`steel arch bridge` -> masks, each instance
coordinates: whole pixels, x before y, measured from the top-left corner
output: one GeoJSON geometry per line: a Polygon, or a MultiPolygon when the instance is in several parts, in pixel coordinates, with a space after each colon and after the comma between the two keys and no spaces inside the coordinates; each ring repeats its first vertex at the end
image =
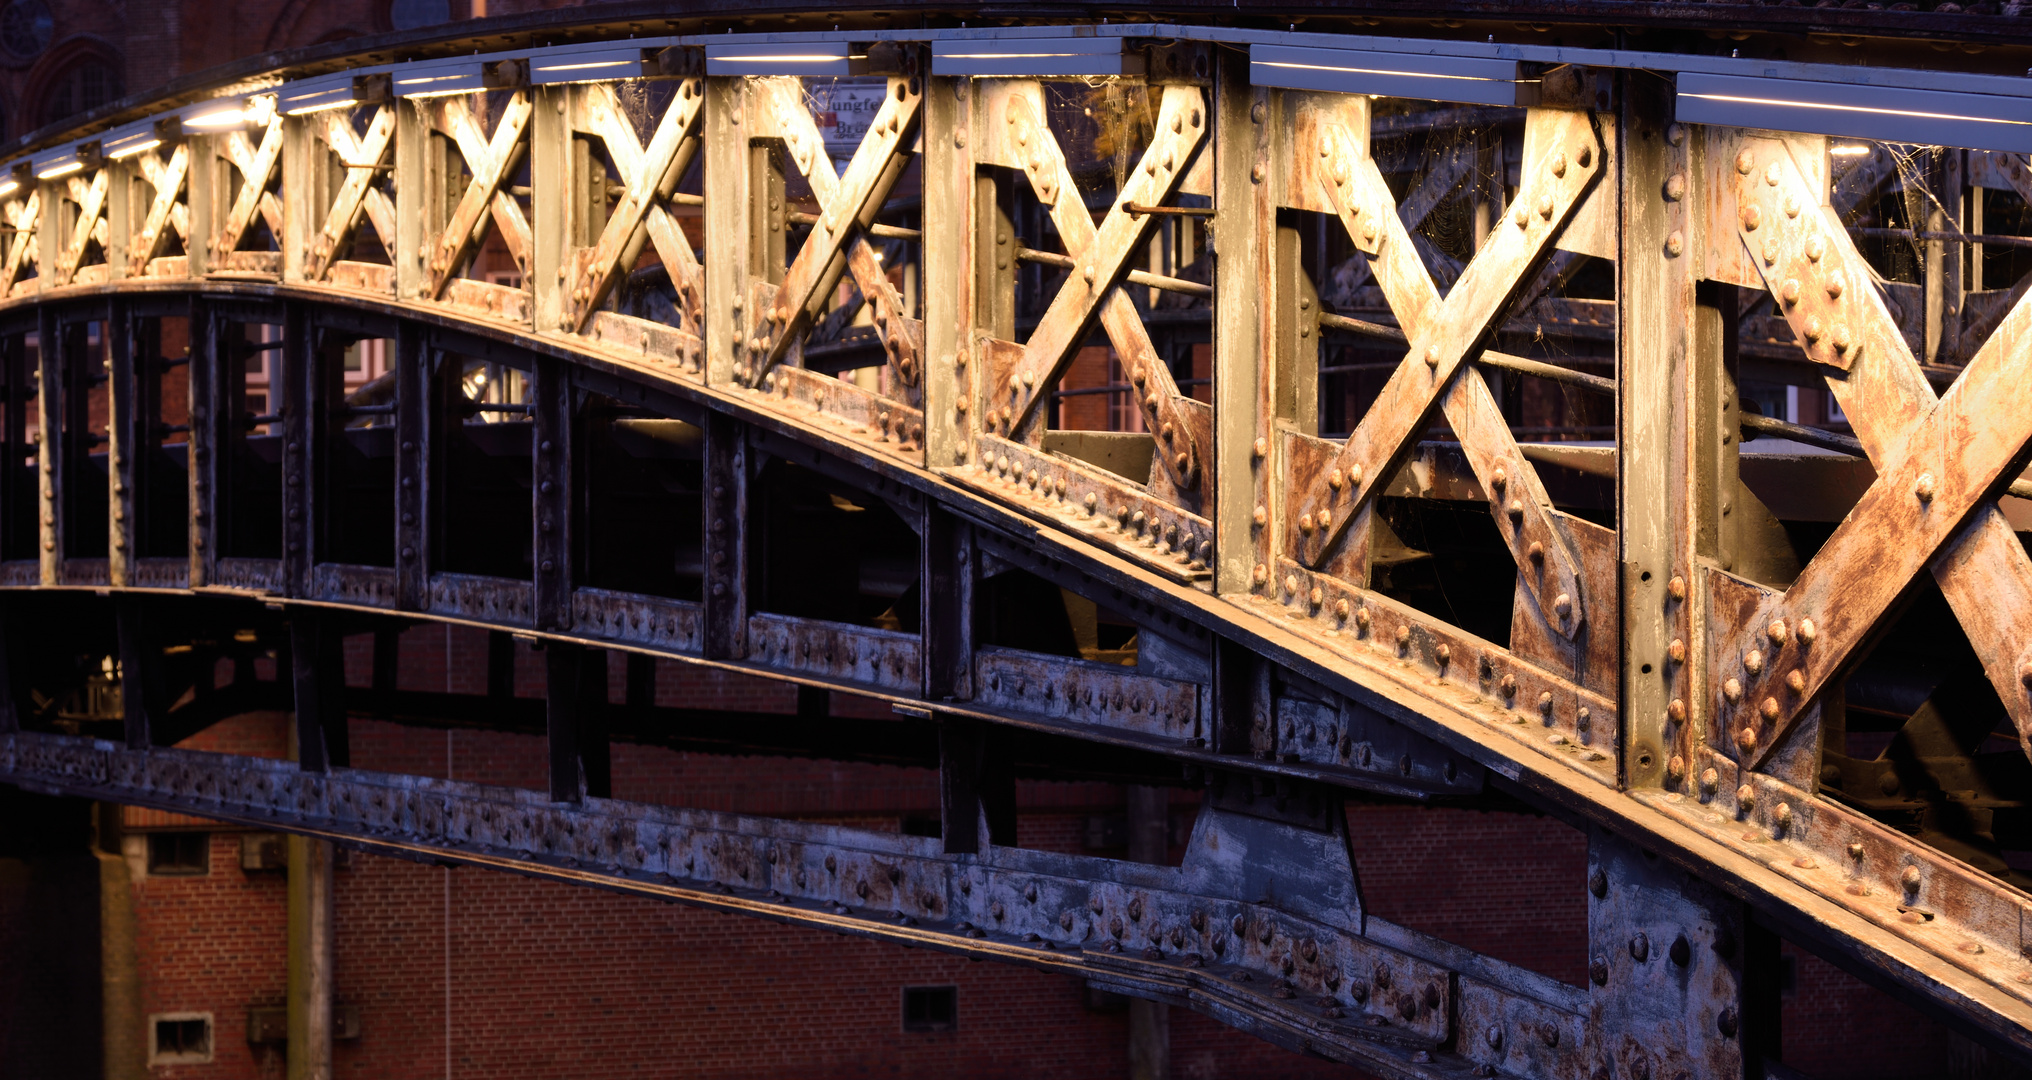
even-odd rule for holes
{"type": "Polygon", "coordinates": [[[389,854],[482,866],[1081,975],[1391,1077],[1755,1076],[1768,1065],[1774,930],[2013,1056],[2032,1061],[2032,899],[2023,888],[2032,672],[2027,271],[2032,99],[2025,32],[2010,15],[1709,5],[1701,13],[1604,0],[1519,17],[1504,4],[1258,16],[1182,8],[1173,23],[933,9],[725,14],[620,5],[251,61],[23,140],[0,202],[0,779],[28,788],[244,821],[389,854]],[[609,738],[692,739],[713,717],[606,706],[605,652],[724,668],[892,702],[903,736],[752,717],[711,734],[749,746],[937,764],[944,835],[926,839],[608,799],[609,738]],[[1414,800],[1520,799],[1588,832],[1589,984],[1574,988],[1365,913],[1341,801],[1352,792],[1414,800]],[[346,716],[400,704],[392,635],[421,620],[486,627],[545,645],[550,790],[513,790],[349,768],[346,716]],[[1184,864],[1173,869],[1013,847],[1009,760],[1023,753],[1058,770],[1188,778],[1206,793],[1184,864]],[[296,762],[170,749],[221,716],[276,703],[296,712],[296,762]],[[210,676],[221,658],[286,657],[282,698],[210,676]],[[346,689],[340,640],[376,635],[376,687],[346,689]],[[117,719],[78,704],[106,684],[80,655],[119,665],[117,719]]]}

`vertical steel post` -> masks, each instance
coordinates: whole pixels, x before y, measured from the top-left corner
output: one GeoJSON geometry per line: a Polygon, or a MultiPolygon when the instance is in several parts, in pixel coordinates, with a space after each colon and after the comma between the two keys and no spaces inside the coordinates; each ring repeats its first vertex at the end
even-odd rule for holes
{"type": "Polygon", "coordinates": [[[37,397],[39,453],[40,582],[46,586],[61,583],[64,514],[63,483],[65,478],[62,406],[64,402],[62,326],[53,307],[45,304],[38,309],[38,393],[37,397]]]}
{"type": "Polygon", "coordinates": [[[111,302],[105,326],[109,341],[107,360],[107,451],[109,543],[108,552],[108,582],[116,588],[129,585],[132,560],[138,557],[135,483],[138,463],[146,459],[150,423],[143,407],[148,399],[139,382],[150,367],[149,360],[141,357],[134,316],[125,300],[111,302]]]}
{"type": "Polygon", "coordinates": [[[567,363],[551,357],[535,358],[532,391],[534,481],[535,623],[538,629],[568,629],[572,626],[574,482],[573,451],[573,388],[567,363]]]}
{"type": "Polygon", "coordinates": [[[406,321],[398,323],[391,362],[395,378],[396,476],[396,606],[403,610],[422,610],[428,606],[428,544],[430,427],[435,423],[431,415],[431,354],[426,331],[419,325],[406,321]]]}
{"type": "Polygon", "coordinates": [[[190,430],[189,435],[189,583],[193,588],[208,584],[215,578],[216,554],[216,516],[215,495],[217,491],[220,401],[219,325],[211,306],[201,299],[194,299],[190,305],[189,326],[190,342],[188,370],[190,430]]]}
{"type": "Polygon", "coordinates": [[[979,365],[970,361],[975,324],[976,282],[972,273],[976,232],[971,120],[974,92],[971,78],[932,78],[926,83],[923,168],[924,184],[922,261],[925,344],[924,399],[926,466],[935,470],[967,463],[971,452],[972,375],[979,365]]]}
{"type": "Polygon", "coordinates": [[[281,400],[282,460],[283,580],[290,595],[305,595],[309,590],[310,569],[314,557],[311,525],[314,509],[312,460],[316,457],[313,412],[321,408],[315,388],[318,364],[315,323],[306,303],[292,302],[284,306],[283,349],[271,367],[272,378],[281,382],[280,393],[271,387],[271,400],[281,400]]]}
{"type": "Polygon", "coordinates": [[[723,387],[732,382],[736,352],[749,324],[745,310],[751,262],[750,156],[746,110],[746,79],[739,77],[707,78],[704,123],[705,162],[703,179],[706,263],[705,274],[706,306],[705,334],[706,378],[707,385],[723,387]]]}
{"type": "Polygon", "coordinates": [[[708,414],[705,439],[703,616],[702,650],[710,658],[738,659],[746,656],[747,584],[748,453],[745,426],[733,417],[714,411],[708,414]]]}
{"type": "Polygon", "coordinates": [[[1697,425],[1695,299],[1701,218],[1692,190],[1698,179],[1687,132],[1671,121],[1670,94],[1645,78],[1624,83],[1615,175],[1594,196],[1620,199],[1617,362],[1618,532],[1622,616],[1621,771],[1624,784],[1640,788],[1683,782],[1688,759],[1677,745],[1703,700],[1698,691],[1693,590],[1699,588],[1692,526],[1705,500],[1702,471],[1693,467],[1694,430],[1697,425]]]}
{"type": "Polygon", "coordinates": [[[345,685],[343,642],[337,613],[299,608],[291,613],[289,627],[297,760],[302,771],[322,773],[349,766],[349,735],[344,697],[345,685]]]}
{"type": "Polygon", "coordinates": [[[531,280],[535,329],[539,332],[567,329],[567,300],[564,279],[570,260],[571,242],[568,192],[573,168],[573,140],[568,113],[573,87],[566,84],[533,88],[533,108],[529,132],[530,146],[532,233],[533,254],[531,280]]]}
{"type": "Polygon", "coordinates": [[[1217,593],[1245,593],[1253,587],[1255,568],[1272,560],[1271,530],[1255,528],[1252,509],[1274,493],[1276,373],[1274,359],[1276,315],[1264,298],[1277,295],[1272,287],[1276,205],[1274,176],[1282,158],[1272,152],[1280,94],[1249,85],[1247,57],[1233,50],[1216,50],[1213,112],[1216,264],[1214,368],[1215,588],[1217,593]]]}

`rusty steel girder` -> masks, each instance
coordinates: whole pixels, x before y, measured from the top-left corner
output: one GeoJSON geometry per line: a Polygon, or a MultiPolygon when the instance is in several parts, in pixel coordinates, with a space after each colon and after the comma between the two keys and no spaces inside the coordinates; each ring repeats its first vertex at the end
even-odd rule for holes
{"type": "MultiPolygon", "coordinates": [[[[1840,181],[1831,135],[1693,121],[1668,80],[1771,78],[1802,94],[1947,93],[2008,113],[2024,93],[1981,74],[1606,50],[1123,24],[770,35],[686,33],[541,47],[507,32],[458,75],[440,58],[335,78],[308,60],[220,83],[240,110],[223,131],[183,126],[184,96],[38,142],[0,203],[0,442],[31,466],[0,471],[0,781],[313,834],[394,855],[464,862],[1074,973],[1390,1076],[1761,1075],[1776,932],[2032,1060],[2032,896],[2006,857],[2010,815],[2032,806],[2032,609],[2024,287],[1965,287],[1984,261],[1935,258],[1906,283],[1876,269],[1873,243],[1970,246],[2025,238],[1856,224],[1857,207],[1910,178],[1880,145],[1840,181]],[[939,725],[1019,729],[1195,770],[1205,798],[1184,867],[1172,869],[1019,850],[964,798],[938,841],[605,800],[597,652],[612,649],[862,695],[939,725]],[[1523,799],[1589,832],[1590,985],[1561,985],[1365,914],[1342,793],[1415,800],[1523,799]],[[481,626],[548,644],[550,791],[512,791],[348,769],[339,633],[412,620],[481,626]],[[167,684],[216,603],[287,619],[300,763],[188,754],[169,745],[243,700],[175,708],[167,684]],[[57,729],[50,703],[80,690],[33,656],[56,601],[75,640],[121,657],[124,746],[57,729]],[[1969,671],[1912,674],[1885,653],[1932,590],[1952,614],[1920,628],[1966,645],[1969,671]],[[1853,750],[1848,694],[1911,689],[1889,749],[1853,750]],[[1829,397],[1841,420],[1749,416],[1744,397],[1758,377],[1829,397]],[[1410,530],[1442,511],[1480,539],[1457,579],[1410,530]],[[858,140],[825,129],[814,79],[867,91],[858,140]],[[1546,434],[1521,420],[1526,382],[1599,419],[1546,434]],[[344,350],[383,341],[386,374],[349,385],[344,350]],[[1106,432],[1067,422],[1083,394],[1122,399],[1106,432]],[[1373,371],[1373,398],[1330,398],[1322,379],[1373,371]],[[1814,452],[1742,447],[1748,433],[1789,435],[1814,452]],[[452,92],[404,90],[420,77],[468,79],[452,92]],[[1987,747],[2007,719],[2025,755],[1987,747]],[[1405,147],[1460,136],[1420,166],[1405,147]],[[1099,640],[1102,610],[1133,642],[1099,640]]],[[[1967,177],[2032,198],[2015,130],[1988,146],[1939,150],[1927,199],[1959,205],[1967,177]]],[[[947,790],[976,791],[951,754],[947,790]]]]}

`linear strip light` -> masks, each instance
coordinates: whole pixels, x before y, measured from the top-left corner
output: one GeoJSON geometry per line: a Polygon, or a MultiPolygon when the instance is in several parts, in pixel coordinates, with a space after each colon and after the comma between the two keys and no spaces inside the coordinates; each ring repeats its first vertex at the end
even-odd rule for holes
{"type": "Polygon", "coordinates": [[[751,76],[774,75],[833,77],[846,77],[852,75],[848,41],[824,42],[752,43],[706,44],[707,75],[712,76],[747,75],[751,76]]]}
{"type": "Polygon", "coordinates": [[[80,145],[73,143],[47,152],[32,159],[31,170],[36,180],[49,180],[58,179],[83,170],[86,164],[78,152],[80,145]]]}
{"type": "Polygon", "coordinates": [[[125,125],[102,137],[102,153],[107,160],[121,160],[160,147],[164,141],[153,120],[149,119],[125,125]]]}
{"type": "Polygon", "coordinates": [[[273,93],[219,98],[185,108],[179,115],[182,126],[200,133],[214,133],[244,129],[249,126],[264,126],[275,117],[276,97],[273,93]]]}
{"type": "Polygon", "coordinates": [[[277,109],[286,115],[296,116],[387,101],[391,94],[389,73],[393,68],[385,67],[349,70],[285,84],[277,93],[277,109]]]}
{"type": "Polygon", "coordinates": [[[1051,37],[994,38],[945,40],[933,42],[932,75],[945,76],[997,77],[1067,77],[1135,75],[1144,72],[1144,58],[1141,52],[1125,52],[1123,38],[1057,36],[1051,37]]]}
{"type": "Polygon", "coordinates": [[[487,89],[484,62],[477,58],[463,57],[459,59],[408,65],[393,70],[393,91],[398,96],[408,98],[444,96],[478,92],[487,89]]]}
{"type": "Polygon", "coordinates": [[[1255,44],[1250,47],[1250,82],[1257,86],[1501,106],[1535,105],[1538,95],[1538,81],[1523,79],[1519,61],[1377,51],[1255,44]]]}
{"type": "Polygon", "coordinates": [[[2032,153],[2032,99],[2006,96],[1685,72],[1678,76],[1674,118],[1680,122],[1766,129],[1893,142],[2032,153]]]}
{"type": "Polygon", "coordinates": [[[667,73],[658,57],[665,49],[674,46],[678,38],[631,39],[626,42],[549,48],[532,53],[528,58],[528,80],[533,85],[603,81],[663,76],[667,73]]]}

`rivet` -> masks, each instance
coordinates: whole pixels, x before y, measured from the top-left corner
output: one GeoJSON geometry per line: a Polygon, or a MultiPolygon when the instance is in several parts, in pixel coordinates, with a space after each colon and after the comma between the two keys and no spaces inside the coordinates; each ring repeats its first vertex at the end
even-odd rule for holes
{"type": "Polygon", "coordinates": [[[1800,294],[1800,285],[1796,279],[1787,279],[1781,287],[1781,294],[1784,301],[1787,305],[1797,304],[1800,294]]]}
{"type": "Polygon", "coordinates": [[[1813,344],[1818,342],[1824,334],[1824,329],[1822,321],[1818,315],[1809,315],[1805,321],[1803,328],[1803,337],[1808,344],[1813,344]]]}
{"type": "Polygon", "coordinates": [[[1675,601],[1684,601],[1687,591],[1685,578],[1675,575],[1668,582],[1668,594],[1675,601]]]}
{"type": "Polygon", "coordinates": [[[1539,217],[1549,220],[1553,216],[1554,204],[1552,197],[1547,194],[1540,196],[1536,207],[1539,217]]]}
{"type": "Polygon", "coordinates": [[[1500,682],[1500,688],[1504,697],[1509,698],[1514,697],[1518,689],[1518,682],[1514,673],[1506,673],[1500,682]]]}
{"type": "Polygon", "coordinates": [[[1740,753],[1746,755],[1754,751],[1757,744],[1757,733],[1753,728],[1746,726],[1737,731],[1735,737],[1740,753]]]}
{"type": "Polygon", "coordinates": [[[1288,595],[1296,593],[1299,586],[1299,581],[1295,574],[1288,574],[1284,581],[1284,592],[1288,595]]]}
{"type": "Polygon", "coordinates": [[[1259,586],[1263,584],[1267,581],[1268,571],[1266,564],[1259,563],[1254,566],[1253,575],[1255,581],[1259,586]]]}
{"type": "Polygon", "coordinates": [[[1686,188],[1686,181],[1683,173],[1675,173],[1667,179],[1664,189],[1664,194],[1667,199],[1673,201],[1679,201],[1684,197],[1686,188]]]}
{"type": "Polygon", "coordinates": [[[1549,717],[1554,712],[1554,698],[1550,691],[1543,691],[1539,696],[1538,702],[1539,712],[1549,717]]]}
{"type": "Polygon", "coordinates": [[[1323,602],[1324,597],[1323,590],[1316,586],[1310,590],[1309,598],[1310,604],[1314,609],[1320,607],[1323,602]]]}
{"type": "Polygon", "coordinates": [[[1534,540],[1530,545],[1528,551],[1528,557],[1535,563],[1544,561],[1544,551],[1542,542],[1534,540]]]}
{"type": "Polygon", "coordinates": [[[1723,688],[1723,694],[1726,700],[1732,704],[1739,702],[1742,696],[1743,690],[1741,683],[1736,679],[1732,677],[1725,681],[1723,688]]]}
{"type": "Polygon", "coordinates": [[[1330,471],[1327,479],[1328,485],[1331,489],[1338,491],[1344,485],[1344,478],[1341,471],[1337,468],[1330,471]]]}
{"type": "Polygon", "coordinates": [[[1699,785],[1703,793],[1712,795],[1718,787],[1719,774],[1715,768],[1704,769],[1699,778],[1699,785]]]}
{"type": "Polygon", "coordinates": [[[1743,149],[1736,158],[1736,168],[1739,174],[1747,175],[1754,169],[1755,159],[1751,150],[1743,149]]]}
{"type": "Polygon", "coordinates": [[[1560,151],[1554,151],[1550,159],[1549,168],[1554,177],[1563,177],[1567,170],[1567,159],[1564,153],[1560,151]]]}
{"type": "Polygon", "coordinates": [[[1677,785],[1684,780],[1686,765],[1683,757],[1679,755],[1673,755],[1667,763],[1667,779],[1672,785],[1677,785]]]}
{"type": "Polygon", "coordinates": [[[1351,609],[1351,604],[1346,598],[1337,600],[1334,610],[1337,619],[1344,621],[1349,617],[1351,609]]]}
{"type": "Polygon", "coordinates": [[[1683,232],[1674,229],[1668,236],[1666,242],[1666,250],[1669,256],[1677,258],[1684,253],[1684,241],[1683,232]]]}
{"type": "Polygon", "coordinates": [[[1396,633],[1396,641],[1400,648],[1407,646],[1411,638],[1411,628],[1407,625],[1400,625],[1396,633]]]}
{"type": "Polygon", "coordinates": [[[1520,204],[1515,207],[1512,217],[1513,223],[1519,228],[1525,228],[1528,224],[1528,215],[1527,210],[1520,204]]]}
{"type": "Polygon", "coordinates": [[[1767,635],[1774,646],[1781,649],[1788,639],[1788,629],[1782,618],[1771,622],[1767,628],[1767,635]]]}
{"type": "Polygon", "coordinates": [[[1572,607],[1571,597],[1565,593],[1559,593],[1553,603],[1554,612],[1563,619],[1570,615],[1572,607]]]}
{"type": "Polygon", "coordinates": [[[1761,672],[1763,665],[1763,656],[1759,650],[1752,649],[1744,658],[1744,667],[1750,674],[1755,675],[1761,672]]]}
{"type": "Polygon", "coordinates": [[[1366,606],[1356,609],[1355,620],[1359,631],[1366,632],[1371,625],[1372,617],[1366,606]]]}
{"type": "Polygon", "coordinates": [[[1683,699],[1675,698],[1669,701],[1667,711],[1669,718],[1676,723],[1684,723],[1687,712],[1683,699]]]}
{"type": "Polygon", "coordinates": [[[1424,360],[1429,369],[1436,369],[1440,361],[1440,354],[1437,345],[1430,345],[1426,350],[1424,356],[1424,360]]]}
{"type": "Polygon", "coordinates": [[[1793,813],[1790,804],[1780,803],[1774,810],[1774,830],[1780,833],[1787,831],[1791,825],[1793,813]]]}
{"type": "Polygon", "coordinates": [[[1741,215],[1742,227],[1747,231],[1755,231],[1761,223],[1761,209],[1753,203],[1744,206],[1741,215]]]}
{"type": "Polygon", "coordinates": [[[1667,651],[1668,659],[1675,664],[1683,664],[1686,659],[1686,647],[1683,640],[1675,638],[1669,643],[1667,651]]]}
{"type": "Polygon", "coordinates": [[[1806,688],[1806,684],[1802,670],[1795,668],[1786,675],[1786,686],[1795,694],[1802,694],[1806,688]]]}
{"type": "Polygon", "coordinates": [[[1760,714],[1768,721],[1775,721],[1781,713],[1779,702],[1773,697],[1766,697],[1759,707],[1760,714]]]}
{"type": "Polygon", "coordinates": [[[1921,883],[1921,872],[1917,866],[1907,865],[1901,873],[1901,883],[1907,892],[1917,891],[1921,883]]]}
{"type": "Polygon", "coordinates": [[[1260,527],[1267,524],[1267,509],[1263,504],[1259,504],[1254,508],[1253,515],[1253,520],[1256,525],[1260,527]]]}
{"type": "Polygon", "coordinates": [[[1825,290],[1831,300],[1839,300],[1844,289],[1841,277],[1836,276],[1828,279],[1825,285],[1825,290]]]}
{"type": "Polygon", "coordinates": [[[1935,482],[1931,472],[1921,474],[1914,483],[1914,494],[1921,503],[1931,503],[1935,493],[1935,482]]]}
{"type": "Polygon", "coordinates": [[[1252,447],[1252,452],[1254,457],[1259,459],[1267,456],[1268,448],[1267,440],[1259,436],[1254,441],[1252,447]]]}
{"type": "Polygon", "coordinates": [[[1788,192],[1785,197],[1783,205],[1784,212],[1788,218],[1796,218],[1800,211],[1800,205],[1796,196],[1788,192]]]}
{"type": "Polygon", "coordinates": [[[1746,813],[1754,809],[1756,798],[1756,791],[1750,784],[1743,784],[1737,791],[1736,796],[1740,809],[1746,813]]]}
{"type": "Polygon", "coordinates": [[[1301,533],[1309,535],[1313,529],[1313,520],[1311,514],[1303,514],[1299,519],[1298,524],[1298,528],[1301,533]]]}

